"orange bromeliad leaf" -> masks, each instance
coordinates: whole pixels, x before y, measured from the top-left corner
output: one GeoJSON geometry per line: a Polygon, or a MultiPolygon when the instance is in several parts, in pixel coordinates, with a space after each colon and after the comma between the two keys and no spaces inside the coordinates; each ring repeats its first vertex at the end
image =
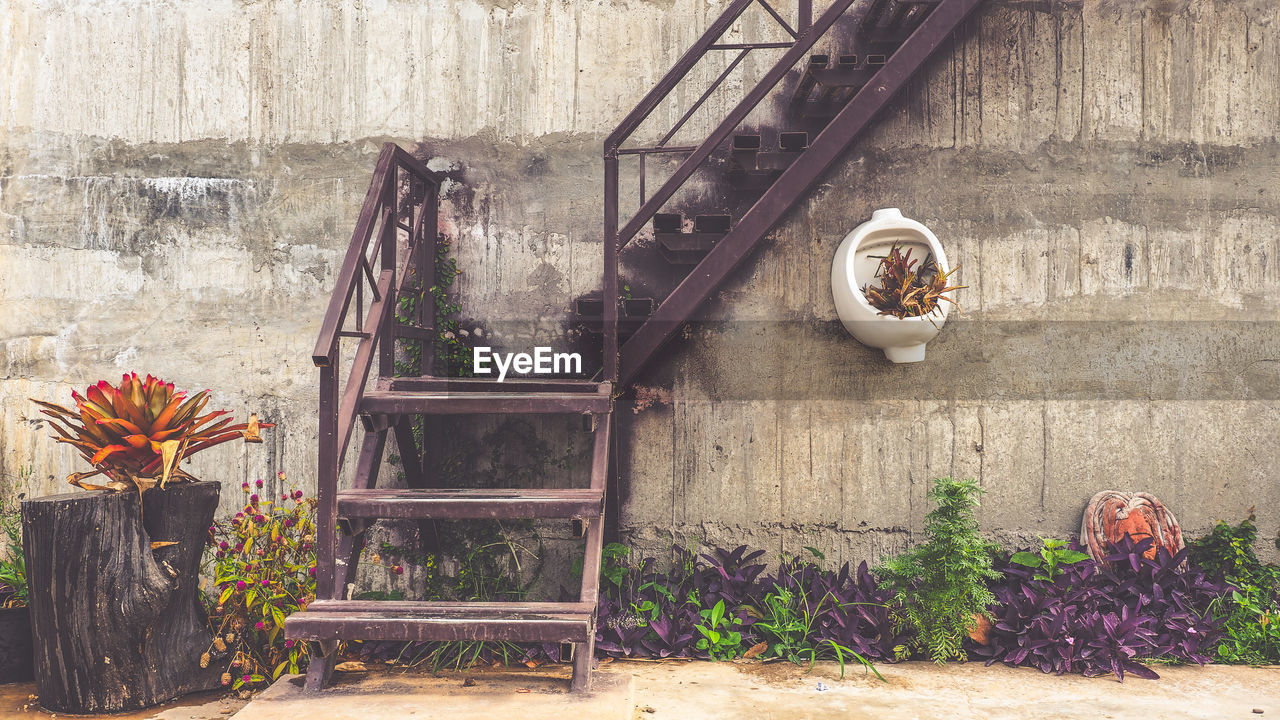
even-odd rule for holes
{"type": "Polygon", "coordinates": [[[875,275],[879,282],[877,286],[864,287],[863,292],[869,304],[878,310],[880,315],[888,315],[900,318],[927,316],[937,309],[939,300],[946,300],[959,308],[957,302],[944,294],[966,286],[946,286],[947,278],[957,270],[959,265],[945,273],[940,272],[932,256],[927,256],[917,269],[913,269],[919,260],[911,258],[913,248],[907,248],[906,253],[895,243],[887,255],[881,257],[875,275]]]}
{"type": "Polygon", "coordinates": [[[185,480],[191,477],[177,468],[182,460],[203,449],[239,438],[249,442],[261,441],[258,431],[275,425],[258,422],[255,413],[248,423],[234,424],[226,409],[201,414],[210,399],[208,389],[191,395],[152,375],[140,380],[135,372],[123,376],[117,387],[103,380],[88,387],[83,395],[73,391],[74,410],[54,403],[32,399],[49,419],[56,441],[72,445],[95,469],[92,473],[75,473],[67,479],[73,484],[94,489],[117,489],[135,487],[141,492],[158,483],[162,486],[171,479],[185,480]],[[105,473],[112,481],[105,485],[84,484],[85,477],[105,473]]]}

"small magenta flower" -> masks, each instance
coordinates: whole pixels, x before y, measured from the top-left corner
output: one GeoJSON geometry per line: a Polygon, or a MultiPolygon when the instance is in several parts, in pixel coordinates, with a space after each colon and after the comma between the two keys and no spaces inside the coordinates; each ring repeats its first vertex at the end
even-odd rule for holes
{"type": "Polygon", "coordinates": [[[242,482],[242,489],[244,490],[248,490],[250,486],[248,482],[246,482],[248,481],[242,482]]]}
{"type": "Polygon", "coordinates": [[[255,517],[255,521],[259,523],[265,523],[266,519],[264,515],[259,514],[255,517]]]}
{"type": "Polygon", "coordinates": [[[266,626],[264,621],[258,621],[255,626],[256,629],[260,631],[264,630],[266,626]]]}
{"type": "Polygon", "coordinates": [[[255,484],[257,488],[262,488],[264,485],[263,479],[259,479],[255,481],[255,484]]]}
{"type": "Polygon", "coordinates": [[[292,648],[294,644],[294,641],[290,639],[286,639],[284,643],[284,648],[288,649],[292,648]]]}
{"type": "Polygon", "coordinates": [[[230,546],[228,542],[226,541],[221,541],[219,544],[219,548],[222,550],[227,550],[230,546]]]}
{"type": "Polygon", "coordinates": [[[241,591],[245,590],[248,585],[242,580],[236,582],[236,588],[241,591]]]}
{"type": "Polygon", "coordinates": [[[317,566],[314,565],[310,566],[308,571],[310,576],[314,577],[316,574],[316,567],[317,566]]]}
{"type": "Polygon", "coordinates": [[[223,550],[219,550],[215,553],[215,557],[218,559],[222,559],[225,557],[225,553],[223,550]]]}
{"type": "Polygon", "coordinates": [[[264,578],[261,582],[261,586],[264,587],[269,587],[269,580],[264,578]]]}
{"type": "Polygon", "coordinates": [[[247,683],[251,682],[251,676],[246,674],[242,677],[242,681],[246,683],[247,683]]]}
{"type": "Polygon", "coordinates": [[[403,567],[399,565],[395,565],[393,568],[393,572],[397,575],[402,575],[404,571],[403,567]]]}
{"type": "Polygon", "coordinates": [[[212,534],[216,532],[216,527],[215,525],[211,525],[208,530],[210,534],[212,534]]]}
{"type": "Polygon", "coordinates": [[[303,497],[303,492],[300,490],[295,490],[293,494],[293,497],[297,500],[301,500],[303,497]]]}
{"type": "Polygon", "coordinates": [[[258,494],[255,493],[250,496],[249,500],[251,505],[256,505],[259,503],[260,499],[258,494]]]}

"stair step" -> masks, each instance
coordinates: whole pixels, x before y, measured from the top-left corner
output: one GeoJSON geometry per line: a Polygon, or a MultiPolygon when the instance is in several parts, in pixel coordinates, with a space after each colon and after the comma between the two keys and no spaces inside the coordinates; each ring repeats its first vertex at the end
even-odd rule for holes
{"type": "Polygon", "coordinates": [[[318,599],[307,605],[306,611],[319,613],[334,612],[374,612],[423,613],[446,616],[471,615],[481,614],[493,617],[512,615],[541,615],[590,614],[597,606],[591,602],[459,602],[372,600],[342,600],[318,599]]]}
{"type": "MultiPolygon", "coordinates": [[[[656,303],[653,298],[624,298],[619,301],[618,333],[620,338],[628,337],[636,331],[652,313],[656,303]]],[[[604,320],[603,315],[604,303],[600,297],[588,296],[575,300],[575,316],[578,322],[582,324],[587,332],[598,335],[603,333],[604,320]]]]}
{"type": "Polygon", "coordinates": [[[725,234],[723,232],[711,233],[655,233],[655,239],[658,243],[660,254],[670,263],[674,265],[696,265],[712,248],[717,240],[725,234]]]}
{"type": "Polygon", "coordinates": [[[753,169],[733,168],[727,174],[727,178],[734,189],[751,191],[766,190],[771,187],[775,180],[783,173],[783,169],[753,169]]]}
{"type": "Polygon", "coordinates": [[[340,601],[318,601],[304,611],[295,613],[286,619],[285,632],[287,638],[304,640],[457,641],[503,640],[522,642],[574,643],[586,642],[594,631],[593,609],[582,604],[554,603],[439,603],[340,601]]]}
{"type": "Polygon", "coordinates": [[[338,491],[337,497],[339,517],[348,518],[431,519],[518,519],[541,518],[598,518],[603,512],[603,492],[598,489],[354,489],[338,491]]]}
{"type": "Polygon", "coordinates": [[[499,383],[496,379],[443,377],[397,377],[378,381],[380,390],[459,393],[537,393],[541,392],[564,393],[599,393],[608,394],[612,388],[611,383],[592,380],[558,379],[508,378],[499,383]]]}
{"type": "Polygon", "coordinates": [[[530,414],[605,413],[610,411],[611,399],[608,394],[587,392],[520,392],[513,379],[511,389],[505,392],[489,391],[454,392],[450,391],[378,390],[366,392],[360,403],[360,412],[371,415],[429,414],[433,415],[526,413],[530,414]]]}

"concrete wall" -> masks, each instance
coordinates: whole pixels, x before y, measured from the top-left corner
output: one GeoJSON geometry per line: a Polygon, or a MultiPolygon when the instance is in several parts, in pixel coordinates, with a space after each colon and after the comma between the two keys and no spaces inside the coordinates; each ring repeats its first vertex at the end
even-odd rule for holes
{"type": "MultiPolygon", "coordinates": [[[[819,546],[833,559],[869,559],[904,545],[920,526],[928,480],[946,474],[978,476],[987,490],[983,526],[1006,541],[1072,533],[1088,495],[1105,487],[1153,490],[1193,532],[1258,506],[1264,535],[1276,533],[1280,365],[1274,322],[1280,302],[1277,159],[1280,127],[1280,33],[1271,2],[1028,2],[990,1],[881,124],[849,153],[710,306],[708,318],[640,381],[670,399],[640,412],[622,407],[622,536],[655,552],[672,543],[752,543],[776,552],[819,546]],[[920,367],[892,367],[839,329],[827,280],[831,255],[842,236],[880,206],[895,206],[932,226],[961,268],[963,318],[949,323],[920,367]]],[[[0,471],[6,494],[59,492],[78,461],[50,441],[27,397],[65,398],[71,388],[136,367],[194,388],[213,387],[217,403],[281,423],[264,446],[209,451],[192,472],[228,481],[224,508],[238,500],[238,482],[285,470],[304,487],[314,482],[315,382],[309,352],[380,143],[393,138],[452,174],[443,230],[456,237],[464,317],[486,323],[533,321],[496,344],[559,343],[571,299],[598,286],[601,139],[719,12],[722,2],[499,1],[395,2],[47,2],[0,0],[0,134],[0,338],[5,381],[0,388],[0,471]]],[[[690,125],[690,137],[709,126],[765,66],[748,63],[690,125]]],[[[641,134],[653,138],[720,68],[700,70],[641,134]]],[[[734,32],[739,39],[775,39],[762,13],[734,32]]],[[[716,187],[703,183],[681,201],[691,210],[716,187]]]]}

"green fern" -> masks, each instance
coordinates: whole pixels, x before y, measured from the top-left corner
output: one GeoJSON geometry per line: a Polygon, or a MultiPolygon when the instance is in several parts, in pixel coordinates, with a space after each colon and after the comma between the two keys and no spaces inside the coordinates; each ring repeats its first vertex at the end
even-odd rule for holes
{"type": "Polygon", "coordinates": [[[901,555],[886,560],[875,573],[895,591],[895,606],[899,626],[914,633],[909,649],[941,664],[951,659],[966,660],[963,640],[976,625],[976,614],[983,613],[996,601],[986,583],[1001,576],[993,567],[993,556],[999,547],[981,537],[974,513],[981,490],[975,480],[937,479],[927,495],[938,506],[925,517],[925,542],[901,555]]]}

